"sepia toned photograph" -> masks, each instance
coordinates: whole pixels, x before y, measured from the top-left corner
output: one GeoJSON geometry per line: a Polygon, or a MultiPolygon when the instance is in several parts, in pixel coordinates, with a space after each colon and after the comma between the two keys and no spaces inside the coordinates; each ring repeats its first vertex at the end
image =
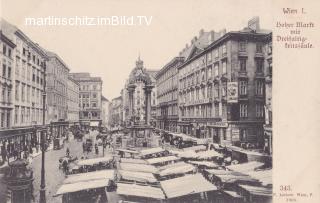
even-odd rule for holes
{"type": "MultiPolygon", "coordinates": [[[[274,34],[274,25],[288,26],[275,21],[270,12],[274,9],[267,1],[258,3],[250,0],[242,4],[229,1],[152,1],[138,0],[134,1],[96,0],[91,1],[1,0],[0,47],[0,202],[9,203],[157,203],[252,203],[295,202],[290,192],[294,189],[292,182],[281,182],[274,187],[274,173],[273,106],[273,49],[275,42],[284,41],[286,48],[313,48],[308,38],[297,38],[281,37],[274,34]],[[275,196],[286,196],[278,201],[274,201],[275,196]],[[296,39],[304,39],[301,45],[295,43],[296,39]]],[[[295,192],[297,198],[304,195],[295,192]]]]}

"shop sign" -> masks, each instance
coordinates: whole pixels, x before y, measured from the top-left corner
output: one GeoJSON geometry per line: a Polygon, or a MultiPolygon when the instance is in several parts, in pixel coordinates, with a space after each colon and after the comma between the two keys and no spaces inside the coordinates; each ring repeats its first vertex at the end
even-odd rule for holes
{"type": "Polygon", "coordinates": [[[228,127],[228,123],[224,122],[216,122],[211,125],[209,126],[214,127],[223,127],[227,128],[228,127]]]}
{"type": "Polygon", "coordinates": [[[238,101],[238,82],[228,82],[227,85],[227,102],[230,103],[237,103],[238,101]]]}
{"type": "Polygon", "coordinates": [[[240,130],[238,129],[232,129],[232,141],[240,141],[240,130]]]}

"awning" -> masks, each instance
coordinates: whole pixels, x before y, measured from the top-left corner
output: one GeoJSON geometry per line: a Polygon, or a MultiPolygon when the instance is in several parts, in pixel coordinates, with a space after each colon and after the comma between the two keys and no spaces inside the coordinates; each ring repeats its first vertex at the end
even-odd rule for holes
{"type": "Polygon", "coordinates": [[[250,194],[258,196],[266,196],[271,197],[272,195],[272,188],[259,187],[255,186],[243,185],[239,185],[239,187],[249,192],[250,194]]]}
{"type": "Polygon", "coordinates": [[[191,151],[187,151],[179,152],[178,155],[179,157],[184,158],[197,158],[197,153],[193,151],[189,150],[191,151]]]}
{"type": "Polygon", "coordinates": [[[102,163],[106,162],[110,162],[113,158],[114,157],[100,157],[98,158],[88,159],[80,160],[76,163],[78,166],[91,165],[102,163]]]}
{"type": "Polygon", "coordinates": [[[180,158],[175,156],[167,156],[163,157],[159,157],[145,160],[150,164],[155,164],[167,162],[180,160],[180,158]]]}
{"type": "Polygon", "coordinates": [[[148,198],[159,199],[165,199],[165,196],[161,189],[161,188],[154,187],[150,186],[145,186],[133,184],[129,184],[119,183],[117,185],[117,194],[120,195],[132,196],[148,198]]]}
{"type": "Polygon", "coordinates": [[[206,146],[202,145],[196,145],[198,146],[186,147],[188,148],[183,148],[183,151],[191,151],[189,150],[197,152],[199,151],[203,151],[206,150],[206,146]]]}
{"type": "Polygon", "coordinates": [[[158,169],[154,166],[153,165],[141,164],[125,163],[121,163],[119,164],[121,169],[123,170],[132,171],[142,172],[155,173],[153,174],[158,173],[158,169]]]}
{"type": "Polygon", "coordinates": [[[140,159],[135,159],[125,158],[121,158],[120,161],[122,163],[126,163],[141,164],[148,164],[147,161],[140,159]]]}
{"type": "Polygon", "coordinates": [[[200,166],[205,166],[210,168],[219,167],[219,165],[215,163],[207,161],[189,161],[189,163],[200,166]]]}
{"type": "Polygon", "coordinates": [[[193,175],[188,175],[181,177],[168,180],[162,181],[160,183],[164,192],[168,198],[173,198],[182,196],[204,192],[217,190],[217,187],[212,184],[208,181],[200,174],[197,174],[193,175]]]}
{"type": "Polygon", "coordinates": [[[108,186],[108,179],[105,179],[101,180],[94,180],[82,182],[77,182],[69,184],[63,184],[58,190],[55,196],[60,195],[67,193],[69,193],[81,191],[91,189],[100,188],[108,186]]]}
{"type": "Polygon", "coordinates": [[[216,157],[218,157],[222,158],[223,156],[223,155],[213,150],[209,150],[205,151],[201,151],[197,153],[197,158],[200,159],[208,159],[216,157]]]}
{"type": "Polygon", "coordinates": [[[169,164],[167,168],[161,171],[160,172],[160,176],[166,176],[170,175],[183,174],[193,171],[197,170],[196,169],[193,165],[182,162],[174,164],[170,165],[169,164]]]}
{"type": "Polygon", "coordinates": [[[65,184],[69,184],[78,182],[82,182],[95,180],[104,179],[104,180],[109,179],[113,180],[114,178],[114,170],[100,170],[102,171],[98,171],[83,173],[73,175],[69,175],[63,182],[65,184]]]}
{"type": "Polygon", "coordinates": [[[269,169],[269,170],[250,171],[243,171],[243,173],[249,175],[251,177],[260,181],[262,185],[267,186],[267,185],[271,185],[272,183],[272,170],[269,169]]]}
{"type": "Polygon", "coordinates": [[[139,152],[133,150],[123,149],[116,149],[116,151],[121,151],[122,152],[134,154],[138,154],[139,152]]]}
{"type": "Polygon", "coordinates": [[[253,171],[263,166],[265,164],[261,162],[251,161],[253,162],[249,162],[241,164],[237,164],[226,166],[226,168],[228,168],[230,170],[238,172],[244,172],[253,171]]]}
{"type": "Polygon", "coordinates": [[[234,191],[226,190],[221,190],[222,192],[234,198],[242,198],[242,196],[238,194],[234,191]]]}
{"type": "Polygon", "coordinates": [[[136,181],[140,182],[155,183],[157,182],[157,180],[152,173],[139,172],[133,171],[120,170],[118,171],[122,179],[136,181]]]}
{"type": "Polygon", "coordinates": [[[158,148],[153,148],[145,149],[140,151],[140,155],[143,156],[154,154],[165,152],[166,150],[160,147],[156,147],[158,148]]]}
{"type": "Polygon", "coordinates": [[[90,121],[90,126],[93,127],[98,127],[99,125],[99,121],[90,121]]]}

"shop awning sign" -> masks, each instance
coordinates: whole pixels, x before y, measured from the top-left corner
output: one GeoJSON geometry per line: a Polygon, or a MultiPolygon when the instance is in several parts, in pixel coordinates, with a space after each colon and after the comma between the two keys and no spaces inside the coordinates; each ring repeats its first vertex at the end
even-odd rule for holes
{"type": "Polygon", "coordinates": [[[227,85],[227,102],[230,103],[237,103],[238,101],[238,82],[228,82],[227,85]]]}

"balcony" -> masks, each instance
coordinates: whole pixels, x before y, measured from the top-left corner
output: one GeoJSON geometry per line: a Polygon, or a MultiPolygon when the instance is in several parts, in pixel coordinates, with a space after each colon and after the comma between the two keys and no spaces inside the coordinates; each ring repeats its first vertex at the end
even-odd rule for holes
{"type": "Polygon", "coordinates": [[[247,71],[239,71],[238,74],[238,78],[248,78],[247,71]]]}
{"type": "Polygon", "coordinates": [[[255,58],[264,58],[264,56],[263,52],[256,52],[255,54],[255,58]]]}
{"type": "Polygon", "coordinates": [[[243,101],[247,101],[248,99],[248,94],[239,94],[239,100],[243,101]]]}
{"type": "Polygon", "coordinates": [[[227,81],[228,80],[227,73],[226,73],[222,74],[222,75],[220,79],[222,81],[227,81]]]}
{"type": "Polygon", "coordinates": [[[255,77],[258,78],[264,79],[265,77],[264,73],[261,71],[257,72],[255,72],[255,77]]]}
{"type": "Polygon", "coordinates": [[[268,73],[265,78],[265,83],[269,84],[272,83],[272,74],[270,73],[268,73]]]}
{"type": "Polygon", "coordinates": [[[248,54],[246,50],[239,50],[238,55],[240,57],[248,57],[248,54]]]}
{"type": "Polygon", "coordinates": [[[219,80],[220,80],[219,76],[215,76],[213,80],[213,83],[218,84],[219,84],[219,80]]]}

